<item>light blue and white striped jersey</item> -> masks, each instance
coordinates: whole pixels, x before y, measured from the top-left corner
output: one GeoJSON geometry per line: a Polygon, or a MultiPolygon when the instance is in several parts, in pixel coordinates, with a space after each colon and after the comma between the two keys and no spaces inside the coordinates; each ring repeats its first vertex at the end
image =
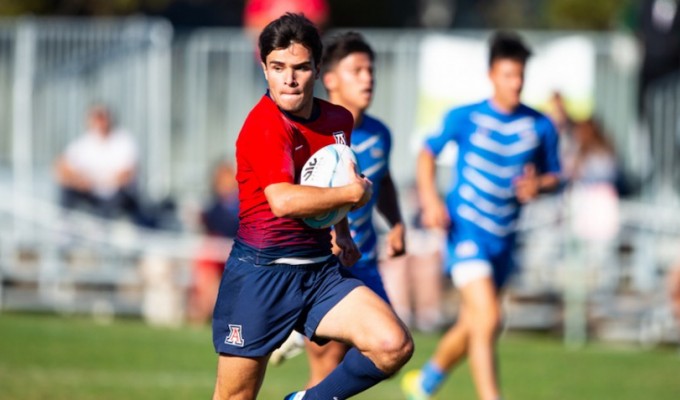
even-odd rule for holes
{"type": "Polygon", "coordinates": [[[352,131],[351,138],[351,147],[355,152],[361,172],[373,182],[373,193],[369,202],[363,207],[349,213],[350,231],[355,242],[362,253],[362,257],[353,268],[375,266],[377,261],[377,237],[373,222],[372,214],[380,192],[380,183],[389,171],[389,159],[391,148],[391,135],[389,129],[380,121],[368,115],[364,114],[361,124],[352,131]]]}
{"type": "Polygon", "coordinates": [[[520,207],[515,195],[513,180],[523,174],[524,167],[530,163],[534,164],[537,174],[558,173],[560,168],[558,156],[558,135],[551,121],[541,113],[523,104],[510,114],[502,113],[494,109],[490,100],[453,109],[446,115],[441,132],[426,140],[426,146],[434,155],[438,155],[449,141],[455,141],[458,146],[458,156],[453,173],[455,181],[446,199],[452,222],[452,229],[456,236],[478,238],[482,240],[496,240],[512,245],[520,207]]]}

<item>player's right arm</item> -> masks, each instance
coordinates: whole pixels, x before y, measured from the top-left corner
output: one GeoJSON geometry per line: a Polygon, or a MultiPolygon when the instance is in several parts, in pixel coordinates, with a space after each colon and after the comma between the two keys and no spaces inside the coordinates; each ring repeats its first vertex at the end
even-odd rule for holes
{"type": "Polygon", "coordinates": [[[299,218],[312,217],[346,205],[351,205],[355,208],[359,208],[368,202],[372,193],[372,183],[367,178],[356,175],[353,182],[345,186],[330,188],[307,186],[285,182],[271,184],[266,187],[264,192],[273,214],[278,217],[299,218]]]}
{"type": "Polygon", "coordinates": [[[424,226],[428,228],[448,228],[450,221],[449,215],[445,205],[441,199],[437,190],[436,183],[436,159],[429,149],[423,148],[418,156],[416,176],[418,193],[422,211],[421,221],[424,226]]]}
{"type": "Polygon", "coordinates": [[[462,112],[459,109],[450,111],[444,119],[442,126],[437,134],[430,137],[425,141],[425,144],[418,157],[416,169],[416,176],[418,195],[422,210],[421,221],[424,226],[430,228],[448,228],[450,224],[450,218],[446,206],[439,195],[436,183],[436,157],[444,148],[449,141],[454,141],[458,140],[458,129],[462,121],[460,121],[462,112]]]}

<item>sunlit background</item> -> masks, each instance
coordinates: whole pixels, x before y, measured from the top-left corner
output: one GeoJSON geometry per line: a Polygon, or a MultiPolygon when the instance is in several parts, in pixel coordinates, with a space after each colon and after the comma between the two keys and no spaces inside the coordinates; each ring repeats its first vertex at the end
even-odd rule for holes
{"type": "MultiPolygon", "coordinates": [[[[680,293],[680,278],[672,270],[680,265],[680,4],[675,0],[286,0],[0,0],[0,332],[37,331],[74,317],[90,329],[128,324],[173,327],[170,335],[190,337],[201,343],[207,370],[213,368],[208,324],[212,281],[200,272],[208,264],[222,266],[231,238],[209,230],[202,215],[218,193],[214,171],[223,171],[228,181],[237,134],[247,113],[266,90],[253,40],[265,23],[287,11],[303,12],[327,34],[351,28],[364,34],[376,52],[376,92],[370,113],[385,121],[393,133],[392,172],[398,186],[412,254],[398,266],[383,265],[398,314],[428,343],[456,317],[457,295],[441,272],[439,235],[419,229],[414,183],[415,158],[422,139],[437,129],[445,112],[451,107],[483,99],[491,94],[487,77],[487,39],[495,29],[517,29],[535,52],[528,64],[523,101],[551,116],[560,133],[565,185],[559,193],[543,196],[524,210],[517,257],[522,270],[511,283],[504,303],[506,331],[512,334],[541,333],[534,339],[577,350],[592,343],[622,345],[645,356],[676,354],[680,338],[678,323],[673,317],[672,288],[680,293]],[[65,209],[55,167],[68,145],[88,129],[88,112],[95,103],[110,110],[113,127],[126,131],[136,146],[135,194],[145,218],[104,215],[65,209]],[[585,164],[588,128],[592,125],[609,151],[607,160],[590,159],[586,175],[573,172],[585,164]],[[435,295],[420,300],[417,275],[433,275],[423,286],[435,295]]],[[[22,352],[6,359],[0,349],[0,398],[48,398],[48,394],[14,385],[9,397],[2,394],[7,381],[26,382],[52,374],[22,362],[22,352]]],[[[208,373],[187,378],[189,390],[177,398],[207,397],[214,378],[208,373]]],[[[442,194],[452,182],[447,168],[456,157],[455,145],[440,157],[442,194]]],[[[660,390],[655,398],[680,391],[679,383],[661,379],[649,385],[660,390]]],[[[580,396],[536,395],[517,389],[525,398],[608,398],[606,390],[580,396]]],[[[125,383],[110,383],[102,374],[99,384],[125,397],[125,383]]],[[[91,390],[81,398],[107,398],[106,391],[91,390]]],[[[58,346],[48,335],[37,346],[58,346]]],[[[680,372],[680,356],[666,366],[680,372]]],[[[272,386],[262,396],[286,394],[272,386]]],[[[366,398],[400,398],[391,392],[366,398]]],[[[536,363],[556,364],[554,355],[536,363]]],[[[78,393],[75,382],[63,393],[78,393]]],[[[533,342],[521,335],[520,347],[533,342]]],[[[326,97],[320,85],[316,95],[326,97]]]]}

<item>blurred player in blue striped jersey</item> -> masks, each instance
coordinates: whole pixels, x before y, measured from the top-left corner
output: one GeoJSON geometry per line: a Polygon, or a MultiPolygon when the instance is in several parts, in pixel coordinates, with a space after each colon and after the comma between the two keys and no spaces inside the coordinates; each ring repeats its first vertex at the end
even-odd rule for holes
{"type": "MultiPolygon", "coordinates": [[[[403,255],[405,251],[404,228],[398,203],[397,193],[389,171],[389,158],[391,147],[391,135],[389,129],[379,120],[364,113],[372,101],[374,87],[373,50],[360,34],[353,32],[336,35],[326,44],[322,63],[322,81],[328,92],[330,102],[342,106],[350,111],[354,118],[354,128],[351,135],[351,146],[356,154],[359,166],[363,174],[374,183],[374,190],[370,201],[362,208],[352,211],[348,216],[351,234],[362,255],[359,261],[349,269],[352,273],[386,301],[388,300],[378,269],[377,236],[372,217],[374,207],[385,218],[391,228],[386,237],[386,253],[391,257],[403,255]]],[[[310,380],[307,386],[314,386],[333,370],[342,359],[348,347],[340,342],[331,342],[323,347],[307,341],[307,351],[310,364],[310,380]]]]}
{"type": "Polygon", "coordinates": [[[495,355],[496,335],[500,322],[499,292],[514,269],[513,256],[517,223],[521,206],[541,193],[557,188],[559,168],[556,130],[548,118],[520,102],[525,67],[530,51],[518,36],[512,33],[496,33],[490,40],[489,76],[493,89],[492,97],[482,102],[453,109],[446,115],[441,131],[427,139],[417,161],[417,179],[419,196],[423,209],[422,222],[426,227],[448,228],[446,268],[460,292],[462,301],[458,321],[444,336],[427,364],[421,370],[408,372],[401,383],[408,399],[428,399],[435,393],[453,367],[467,355],[479,398],[483,400],[498,400],[500,396],[495,355]],[[436,172],[435,159],[449,141],[457,143],[459,151],[454,169],[455,183],[445,201],[439,197],[435,182],[436,172]]]}

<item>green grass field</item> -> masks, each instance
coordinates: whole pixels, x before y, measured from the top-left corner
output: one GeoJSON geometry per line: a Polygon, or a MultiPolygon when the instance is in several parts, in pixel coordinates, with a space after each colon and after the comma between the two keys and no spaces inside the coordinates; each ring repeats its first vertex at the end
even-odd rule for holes
{"type": "MultiPolygon", "coordinates": [[[[212,391],[215,361],[208,328],[159,329],[149,327],[137,320],[119,320],[109,325],[96,324],[91,319],[81,318],[18,314],[0,314],[0,399],[24,400],[31,399],[209,399],[212,391]]],[[[502,338],[500,347],[501,369],[505,399],[656,399],[680,399],[680,356],[677,350],[668,348],[650,351],[599,345],[591,345],[581,350],[568,350],[554,337],[511,334],[502,338]]],[[[307,370],[305,357],[300,356],[286,362],[282,367],[269,368],[260,399],[280,399],[286,394],[301,387],[305,381],[307,370]]],[[[467,365],[463,365],[447,382],[438,399],[475,399],[467,365]]],[[[381,384],[356,398],[363,399],[401,399],[398,377],[381,384]]],[[[416,335],[416,354],[406,369],[421,366],[436,344],[437,335],[416,335]]]]}

